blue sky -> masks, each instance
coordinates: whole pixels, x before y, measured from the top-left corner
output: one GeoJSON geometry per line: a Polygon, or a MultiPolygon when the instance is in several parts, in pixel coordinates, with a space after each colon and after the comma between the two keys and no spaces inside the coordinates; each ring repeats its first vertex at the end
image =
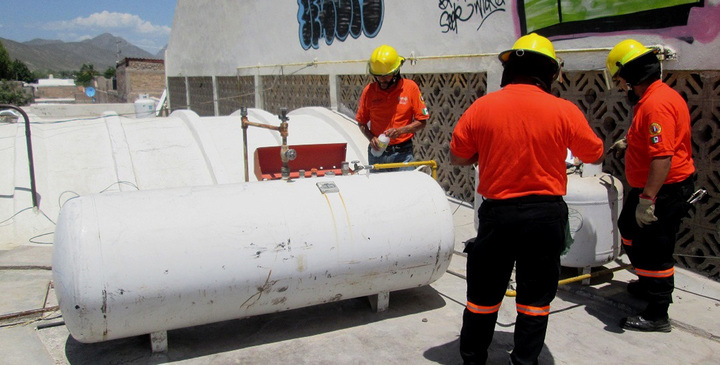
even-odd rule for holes
{"type": "Polygon", "coordinates": [[[23,42],[38,38],[71,42],[92,38],[106,32],[123,38],[133,44],[155,54],[168,42],[177,0],[110,0],[2,0],[0,23],[0,37],[18,42],[23,42]]]}

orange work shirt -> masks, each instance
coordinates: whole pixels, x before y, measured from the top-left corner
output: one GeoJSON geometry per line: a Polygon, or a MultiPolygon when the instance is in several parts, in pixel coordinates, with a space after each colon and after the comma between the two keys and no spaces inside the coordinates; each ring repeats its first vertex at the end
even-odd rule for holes
{"type": "Polygon", "coordinates": [[[672,156],[672,162],[670,170],[664,184],[670,184],[680,182],[686,179],[694,173],[695,169],[692,157],[690,116],[687,104],[681,95],[659,79],[649,86],[634,109],[634,117],[627,134],[627,148],[625,156],[625,171],[628,184],[635,188],[643,188],[647,181],[651,159],[658,157],[672,156]]]}
{"type": "Polygon", "coordinates": [[[530,195],[543,195],[562,196],[566,194],[567,177],[565,161],[568,149],[583,162],[595,162],[603,155],[603,142],[593,131],[579,108],[570,102],[547,93],[535,85],[519,84],[509,84],[502,89],[477,99],[464,113],[454,129],[450,146],[451,152],[461,158],[470,158],[477,153],[479,174],[477,192],[488,199],[506,199],[530,195]]]}
{"type": "MultiPolygon", "coordinates": [[[[377,137],[389,128],[399,128],[411,124],[415,119],[420,121],[429,119],[429,114],[419,88],[415,82],[408,79],[400,78],[397,83],[387,90],[380,89],[377,82],[373,82],[365,87],[361,96],[356,117],[357,122],[364,125],[370,123],[370,132],[377,137]]],[[[398,144],[413,138],[413,133],[405,133],[391,140],[390,145],[398,144]]]]}

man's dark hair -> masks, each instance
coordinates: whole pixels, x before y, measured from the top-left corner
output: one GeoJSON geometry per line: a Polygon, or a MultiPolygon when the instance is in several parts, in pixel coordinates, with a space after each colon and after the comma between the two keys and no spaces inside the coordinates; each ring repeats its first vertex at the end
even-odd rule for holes
{"type": "Polygon", "coordinates": [[[547,56],[532,52],[525,52],[520,55],[514,52],[510,54],[508,60],[503,63],[504,70],[503,72],[500,86],[503,87],[508,84],[519,83],[530,84],[540,86],[545,92],[550,92],[551,85],[558,73],[559,69],[558,65],[551,59],[547,56]]]}

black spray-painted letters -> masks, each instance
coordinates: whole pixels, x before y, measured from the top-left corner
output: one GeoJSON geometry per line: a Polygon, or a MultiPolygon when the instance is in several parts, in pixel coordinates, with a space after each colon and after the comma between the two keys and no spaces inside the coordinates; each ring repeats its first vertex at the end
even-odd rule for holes
{"type": "Polygon", "coordinates": [[[458,28],[459,22],[466,22],[470,20],[474,17],[480,17],[480,23],[476,29],[479,30],[487,19],[488,17],[497,12],[505,12],[505,0],[438,0],[438,8],[443,11],[440,16],[439,23],[443,33],[447,33],[451,31],[458,32],[458,28]]]}
{"type": "Polygon", "coordinates": [[[298,9],[297,18],[299,25],[299,40],[303,49],[318,48],[320,39],[324,39],[327,45],[331,45],[335,39],[343,42],[349,35],[356,39],[363,34],[371,39],[377,35],[382,25],[384,9],[384,0],[298,0],[298,9]]]}

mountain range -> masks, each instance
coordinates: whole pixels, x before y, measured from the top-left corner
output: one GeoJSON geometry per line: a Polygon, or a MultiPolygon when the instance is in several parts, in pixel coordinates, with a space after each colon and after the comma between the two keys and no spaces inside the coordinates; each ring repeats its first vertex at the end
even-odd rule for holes
{"type": "Polygon", "coordinates": [[[26,64],[31,71],[68,71],[79,70],[83,64],[92,64],[95,70],[102,72],[110,67],[115,67],[117,61],[127,58],[164,59],[164,48],[154,55],[128,42],[124,39],[108,33],[104,33],[94,38],[78,42],[65,42],[58,40],[35,39],[22,43],[2,38],[0,39],[8,53],[11,60],[17,59],[26,64]]]}

